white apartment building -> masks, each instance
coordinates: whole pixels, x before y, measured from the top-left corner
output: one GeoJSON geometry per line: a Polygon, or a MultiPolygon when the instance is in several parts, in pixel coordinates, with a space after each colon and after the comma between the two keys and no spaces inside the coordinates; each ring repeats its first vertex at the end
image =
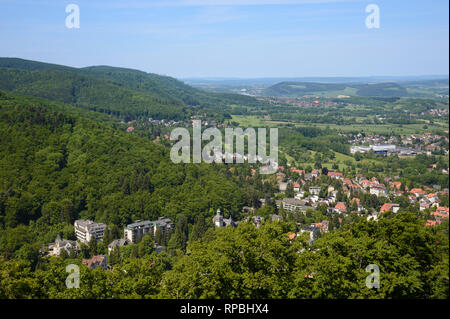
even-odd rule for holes
{"type": "Polygon", "coordinates": [[[170,219],[164,217],[160,217],[155,221],[138,221],[134,223],[127,225],[124,230],[124,239],[125,239],[132,243],[137,243],[144,236],[149,233],[154,237],[157,229],[160,229],[164,235],[175,227],[173,223],[170,219]]]}
{"type": "Polygon", "coordinates": [[[370,188],[370,194],[373,194],[379,197],[382,196],[386,197],[388,196],[388,192],[387,192],[386,188],[385,188],[381,186],[373,186],[371,187],[370,188]]]}
{"type": "Polygon", "coordinates": [[[154,235],[154,223],[151,221],[140,221],[133,223],[126,226],[124,230],[124,238],[132,243],[136,243],[144,236],[148,233],[151,233],[151,235],[154,235]]]}
{"type": "Polygon", "coordinates": [[[95,238],[97,241],[101,241],[107,226],[102,223],[96,223],[90,220],[76,220],[74,224],[75,232],[77,238],[80,242],[84,243],[88,243],[91,239],[91,238],[95,238]]]}

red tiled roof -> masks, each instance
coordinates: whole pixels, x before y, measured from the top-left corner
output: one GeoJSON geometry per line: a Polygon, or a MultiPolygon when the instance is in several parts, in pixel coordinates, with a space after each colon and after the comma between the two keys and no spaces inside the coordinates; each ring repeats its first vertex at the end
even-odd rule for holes
{"type": "Polygon", "coordinates": [[[449,215],[447,214],[436,212],[431,213],[430,215],[442,218],[449,218],[449,215]]]}
{"type": "Polygon", "coordinates": [[[426,226],[435,226],[437,224],[441,224],[441,223],[440,221],[428,220],[426,222],[426,226]]]}
{"type": "Polygon", "coordinates": [[[441,206],[437,208],[438,213],[439,212],[443,211],[449,213],[449,209],[450,208],[441,206]]]}
{"type": "Polygon", "coordinates": [[[425,192],[420,188],[414,188],[409,192],[414,193],[422,194],[425,192]]]}
{"type": "Polygon", "coordinates": [[[395,188],[399,189],[401,188],[401,184],[403,184],[399,181],[395,181],[390,183],[391,187],[395,187],[395,188]]]}
{"type": "Polygon", "coordinates": [[[338,177],[339,176],[343,176],[343,174],[339,172],[328,172],[328,176],[334,176],[338,177]]]}
{"type": "Polygon", "coordinates": [[[82,262],[84,264],[91,268],[94,265],[102,265],[102,264],[106,258],[106,256],[102,255],[97,255],[99,256],[94,256],[90,259],[83,259],[82,262]]]}
{"type": "Polygon", "coordinates": [[[347,209],[345,204],[343,203],[337,203],[335,207],[335,209],[342,211],[346,211],[347,209]]]}
{"type": "Polygon", "coordinates": [[[390,203],[387,203],[383,204],[380,210],[380,212],[386,212],[391,210],[393,205],[390,203]]]}

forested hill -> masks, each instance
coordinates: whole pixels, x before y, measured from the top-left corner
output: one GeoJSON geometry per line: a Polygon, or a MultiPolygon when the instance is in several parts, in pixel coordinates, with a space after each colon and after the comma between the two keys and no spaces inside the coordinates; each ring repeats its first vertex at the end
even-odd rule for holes
{"type": "Polygon", "coordinates": [[[177,214],[183,213],[191,222],[195,216],[221,207],[226,212],[237,212],[244,203],[244,195],[237,183],[230,177],[225,166],[199,165],[177,165],[170,162],[167,150],[152,142],[87,119],[50,110],[41,100],[18,96],[0,91],[0,228],[11,228],[21,224],[28,225],[32,222],[46,240],[53,240],[60,228],[79,218],[89,218],[122,227],[126,224],[138,219],[156,219],[162,215],[175,219],[177,214]]]}
{"type": "Polygon", "coordinates": [[[130,69],[101,66],[82,68],[75,68],[14,58],[0,58],[0,89],[18,93],[40,97],[61,102],[68,103],[81,107],[118,116],[127,119],[143,116],[150,116],[154,118],[183,119],[202,110],[224,114],[231,105],[239,104],[254,106],[260,103],[256,99],[243,95],[209,93],[191,87],[173,78],[130,69]]]}

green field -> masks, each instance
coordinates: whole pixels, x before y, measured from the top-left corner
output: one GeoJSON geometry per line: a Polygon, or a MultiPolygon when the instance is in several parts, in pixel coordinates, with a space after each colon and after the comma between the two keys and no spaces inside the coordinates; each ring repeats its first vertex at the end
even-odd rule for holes
{"type": "MultiPolygon", "coordinates": [[[[336,152],[334,152],[335,156],[335,159],[326,163],[322,162],[322,167],[325,167],[329,169],[332,169],[332,165],[336,163],[338,164],[340,169],[346,168],[349,166],[344,162],[349,161],[351,161],[352,165],[353,164],[359,163],[351,156],[336,152]]],[[[305,167],[309,166],[314,167],[315,162],[299,162],[295,160],[295,158],[290,155],[283,150],[281,152],[285,155],[286,159],[290,162],[295,162],[298,164],[294,164],[300,167],[305,167]]],[[[359,162],[362,164],[366,164],[379,163],[379,161],[371,159],[366,159],[359,162]]],[[[307,152],[310,152],[313,157],[317,153],[314,151],[310,150],[307,152]]]]}
{"type": "Polygon", "coordinates": [[[271,125],[270,121],[267,121],[261,116],[236,115],[232,115],[232,121],[239,123],[239,126],[244,128],[251,127],[261,127],[270,125],[273,126],[275,125],[271,125]]]}
{"type": "Polygon", "coordinates": [[[232,121],[237,122],[240,127],[252,127],[275,126],[281,127],[290,124],[299,127],[311,127],[328,128],[337,130],[343,132],[360,131],[369,134],[390,134],[392,133],[397,135],[422,134],[426,132],[432,132],[433,130],[437,130],[441,131],[448,130],[448,126],[444,123],[427,124],[428,128],[424,129],[426,123],[422,124],[368,124],[358,123],[351,125],[342,125],[323,123],[302,123],[266,120],[262,116],[246,115],[232,115],[232,121]]]}

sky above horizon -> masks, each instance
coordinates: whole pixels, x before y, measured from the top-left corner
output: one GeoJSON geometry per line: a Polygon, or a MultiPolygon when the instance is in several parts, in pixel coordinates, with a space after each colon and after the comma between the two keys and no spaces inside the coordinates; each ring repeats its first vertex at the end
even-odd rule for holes
{"type": "Polygon", "coordinates": [[[79,67],[95,65],[107,65],[130,68],[182,78],[193,77],[231,77],[254,78],[259,77],[372,76],[449,75],[449,0],[383,0],[379,1],[353,0],[157,0],[153,1],[133,0],[125,1],[73,0],[69,1],[53,0],[0,0],[0,56],[20,58],[79,67]],[[80,29],[66,29],[66,6],[72,3],[80,7],[80,29]],[[372,2],[380,7],[380,28],[367,29],[365,7],[372,2]]]}

